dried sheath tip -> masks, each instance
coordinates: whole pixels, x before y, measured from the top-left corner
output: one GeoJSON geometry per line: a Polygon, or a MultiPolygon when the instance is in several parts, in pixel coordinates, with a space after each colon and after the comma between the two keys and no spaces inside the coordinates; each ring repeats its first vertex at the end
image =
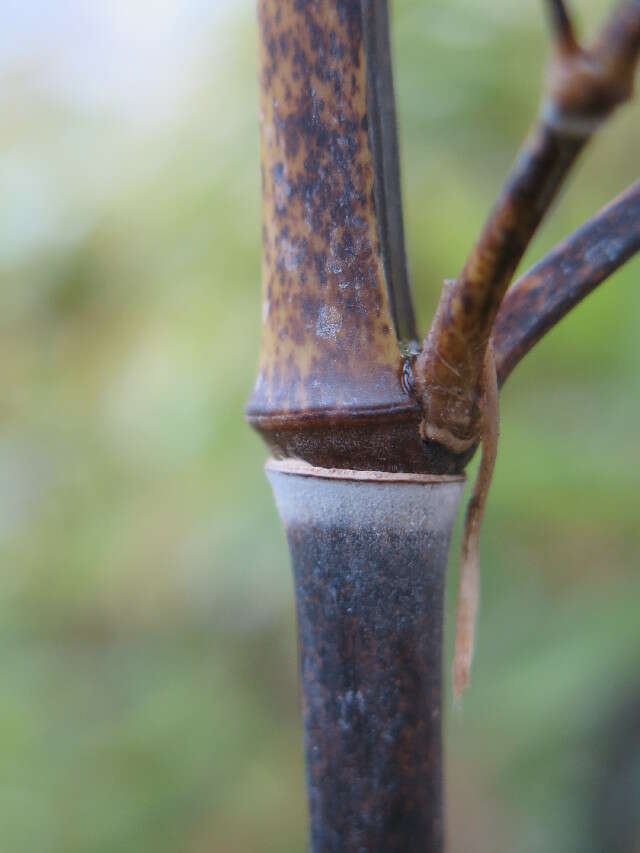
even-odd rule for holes
{"type": "Polygon", "coordinates": [[[481,425],[482,456],[477,478],[466,515],[460,563],[456,643],[454,666],[454,699],[459,702],[465,688],[469,685],[470,673],[474,650],[479,594],[479,543],[482,521],[495,466],[499,434],[499,398],[495,362],[492,343],[490,341],[485,354],[482,382],[481,425]]]}

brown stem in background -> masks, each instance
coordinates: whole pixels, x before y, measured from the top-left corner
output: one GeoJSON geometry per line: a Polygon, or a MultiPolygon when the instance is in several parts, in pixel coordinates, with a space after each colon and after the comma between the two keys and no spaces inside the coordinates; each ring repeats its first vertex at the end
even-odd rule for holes
{"type": "Polygon", "coordinates": [[[564,3],[548,0],[554,32],[555,56],[549,72],[548,93],[537,123],[519,155],[500,196],[458,279],[444,288],[436,315],[415,369],[416,387],[425,415],[420,429],[424,440],[437,442],[456,453],[463,453],[478,441],[479,389],[485,351],[502,298],[525,251],[582,148],[615,107],[630,98],[640,44],[640,0],[621,4],[590,49],[582,49],[575,41],[564,3]]]}
{"type": "Polygon", "coordinates": [[[563,0],[548,0],[547,7],[551,28],[558,43],[562,45],[565,49],[572,50],[576,48],[577,44],[568,10],[563,0]]]}
{"type": "Polygon", "coordinates": [[[513,369],[538,341],[576,305],[636,253],[640,250],[640,181],[638,181],[538,263],[515,283],[505,296],[496,319],[493,332],[493,341],[499,385],[503,384],[513,369]]]}

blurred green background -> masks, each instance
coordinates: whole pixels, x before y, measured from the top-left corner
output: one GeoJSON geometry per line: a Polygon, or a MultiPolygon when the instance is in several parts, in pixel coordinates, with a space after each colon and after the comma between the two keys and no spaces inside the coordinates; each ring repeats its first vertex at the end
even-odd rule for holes
{"type": "MultiPolygon", "coordinates": [[[[267,453],[242,420],[255,373],[260,329],[260,219],[255,28],[252,3],[42,1],[21,6],[9,0],[0,48],[0,849],[9,853],[237,853],[286,853],[305,849],[305,811],[292,592],[284,537],[262,469],[267,453]]],[[[516,372],[502,395],[502,444],[482,542],[482,605],[474,682],[461,714],[447,712],[449,851],[640,852],[640,510],[640,291],[638,262],[631,263],[562,323],[516,372]]],[[[394,34],[409,251],[422,331],[427,329],[443,278],[456,275],[537,107],[547,46],[541,3],[536,0],[396,0],[394,34]]],[[[637,105],[619,114],[587,153],[524,264],[528,265],[637,177],[640,112],[637,105]]],[[[579,20],[588,31],[611,3],[575,0],[579,20]]],[[[448,633],[452,627],[457,539],[452,554],[448,633]]]]}

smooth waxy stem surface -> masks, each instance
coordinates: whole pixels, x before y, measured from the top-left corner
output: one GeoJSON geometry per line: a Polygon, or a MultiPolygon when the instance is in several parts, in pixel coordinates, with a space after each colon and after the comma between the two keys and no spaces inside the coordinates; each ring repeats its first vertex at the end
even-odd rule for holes
{"type": "Polygon", "coordinates": [[[268,473],[287,534],[293,564],[298,622],[312,853],[443,853],[442,753],[441,742],[442,637],[445,573],[451,533],[464,483],[463,478],[307,469],[294,463],[270,463],[268,473]]]}

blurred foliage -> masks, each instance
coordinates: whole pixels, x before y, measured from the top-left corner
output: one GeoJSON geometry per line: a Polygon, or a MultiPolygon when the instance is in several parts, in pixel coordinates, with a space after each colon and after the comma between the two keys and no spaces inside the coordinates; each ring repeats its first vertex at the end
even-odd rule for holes
{"type": "MultiPolygon", "coordinates": [[[[284,539],[261,468],[266,451],[243,424],[243,408],[253,381],[259,343],[260,223],[255,38],[250,9],[246,3],[212,35],[212,61],[179,119],[137,132],[116,117],[44,98],[19,74],[4,83],[0,115],[0,647],[3,687],[0,705],[0,824],[3,850],[19,853],[299,851],[305,847],[305,801],[297,701],[294,608],[284,539]]],[[[483,541],[483,594],[477,664],[463,715],[447,720],[451,851],[638,851],[640,840],[632,822],[625,841],[601,841],[640,807],[640,749],[615,747],[621,731],[624,710],[640,693],[639,547],[640,297],[638,262],[630,264],[549,336],[510,380],[503,396],[501,449],[483,541]]],[[[536,0],[514,4],[501,0],[396,0],[394,33],[409,249],[422,329],[426,329],[443,278],[457,273],[537,106],[546,47],[542,13],[536,0]]],[[[526,259],[526,266],[637,176],[638,107],[621,114],[584,157],[559,205],[526,259]]],[[[597,21],[607,2],[578,4],[583,21],[597,21]]]]}

